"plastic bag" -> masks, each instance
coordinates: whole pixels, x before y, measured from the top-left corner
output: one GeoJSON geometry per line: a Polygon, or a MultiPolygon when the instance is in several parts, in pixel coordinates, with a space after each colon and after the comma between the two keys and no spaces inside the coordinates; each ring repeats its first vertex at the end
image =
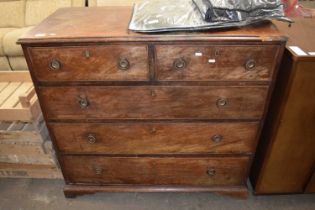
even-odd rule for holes
{"type": "Polygon", "coordinates": [[[210,22],[223,21],[227,22],[228,21],[244,21],[251,17],[279,17],[284,16],[283,10],[283,6],[280,0],[235,0],[231,1],[213,0],[192,0],[198,8],[201,14],[206,21],[210,22]]]}
{"type": "Polygon", "coordinates": [[[280,19],[285,20],[283,10],[281,7],[277,10],[266,10],[263,16],[249,16],[245,19],[240,19],[240,21],[234,21],[219,20],[211,22],[205,21],[198,8],[192,0],[178,0],[174,1],[164,0],[144,0],[134,6],[133,14],[128,29],[139,32],[154,32],[175,31],[204,30],[217,28],[238,27],[270,19],[272,17],[276,19],[280,19]]]}

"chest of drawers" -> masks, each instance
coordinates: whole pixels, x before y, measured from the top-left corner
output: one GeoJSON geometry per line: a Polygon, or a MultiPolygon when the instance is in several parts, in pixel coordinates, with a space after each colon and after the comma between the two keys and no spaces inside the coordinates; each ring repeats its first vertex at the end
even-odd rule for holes
{"type": "Polygon", "coordinates": [[[226,31],[211,32],[158,34],[153,35],[133,33],[127,30],[128,21],[131,14],[131,7],[119,8],[119,15],[115,7],[85,8],[60,9],[36,27],[32,31],[20,38],[41,105],[58,157],[66,183],[64,190],[66,196],[71,197],[80,194],[108,191],[138,191],[145,192],[178,191],[202,191],[244,196],[247,192],[246,181],[269,100],[286,39],[280,35],[274,25],[270,24],[226,31]]]}

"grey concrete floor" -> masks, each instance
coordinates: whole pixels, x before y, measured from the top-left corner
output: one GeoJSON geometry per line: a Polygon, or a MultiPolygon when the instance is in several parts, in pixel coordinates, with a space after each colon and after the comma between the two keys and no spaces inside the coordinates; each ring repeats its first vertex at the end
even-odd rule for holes
{"type": "Polygon", "coordinates": [[[66,199],[63,194],[62,190],[63,184],[63,180],[46,180],[24,179],[0,179],[0,210],[66,210],[96,210],[100,209],[107,210],[158,210],[162,209],[173,210],[261,210],[315,210],[315,194],[301,195],[284,195],[262,196],[253,196],[251,194],[247,200],[240,200],[228,197],[215,195],[210,193],[100,193],[92,195],[81,196],[74,199],[66,199]]]}

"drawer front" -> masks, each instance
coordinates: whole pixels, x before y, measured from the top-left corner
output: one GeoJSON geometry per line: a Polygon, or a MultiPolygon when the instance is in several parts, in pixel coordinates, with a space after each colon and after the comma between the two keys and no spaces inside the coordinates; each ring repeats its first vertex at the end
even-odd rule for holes
{"type": "Polygon", "coordinates": [[[156,47],[157,61],[157,79],[163,81],[218,81],[255,81],[266,81],[271,80],[275,66],[276,59],[279,47],[274,45],[258,46],[182,46],[162,45],[156,47]]]}
{"type": "Polygon", "coordinates": [[[69,153],[114,154],[189,154],[195,153],[197,154],[204,153],[244,153],[253,152],[255,145],[255,139],[259,123],[251,123],[133,123],[107,123],[101,124],[95,123],[87,124],[81,123],[77,124],[63,123],[51,123],[50,127],[57,144],[58,148],[61,152],[69,153]]]}
{"type": "Polygon", "coordinates": [[[148,59],[148,53],[147,46],[134,46],[112,45],[107,46],[63,47],[53,47],[41,48],[39,47],[29,48],[32,62],[32,67],[36,78],[41,81],[86,81],[90,80],[95,81],[100,81],[104,80],[113,81],[149,80],[148,59]]]}
{"type": "Polygon", "coordinates": [[[245,180],[247,170],[247,166],[249,161],[248,157],[235,157],[207,158],[151,158],[147,157],[141,158],[107,157],[95,156],[64,156],[62,159],[63,171],[68,182],[73,183],[86,183],[109,184],[130,184],[153,185],[241,185],[245,180]]]}
{"type": "Polygon", "coordinates": [[[76,87],[41,87],[39,91],[39,96],[41,100],[41,104],[45,112],[48,119],[260,119],[263,113],[268,87],[263,86],[239,87],[194,86],[135,86],[131,87],[121,86],[110,86],[106,87],[102,86],[80,86],[76,87]]]}

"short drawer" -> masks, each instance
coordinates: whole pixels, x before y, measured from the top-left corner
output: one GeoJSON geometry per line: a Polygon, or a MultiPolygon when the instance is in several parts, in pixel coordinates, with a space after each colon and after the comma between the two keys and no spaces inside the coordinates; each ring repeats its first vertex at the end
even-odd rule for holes
{"type": "Polygon", "coordinates": [[[163,81],[234,81],[267,81],[272,79],[274,68],[275,70],[276,58],[280,47],[275,45],[245,46],[235,46],[231,45],[227,46],[203,46],[184,46],[160,45],[156,47],[157,79],[163,81]]]}
{"type": "Polygon", "coordinates": [[[39,87],[39,94],[40,101],[48,119],[261,119],[263,112],[266,98],[268,90],[268,86],[244,86],[240,87],[204,86],[136,86],[129,87],[124,86],[78,86],[74,87],[39,87]]]}
{"type": "Polygon", "coordinates": [[[212,153],[249,153],[253,152],[256,143],[256,136],[259,124],[258,122],[242,123],[89,123],[50,123],[49,126],[55,139],[59,151],[67,153],[114,154],[189,154],[212,153]]]}
{"type": "Polygon", "coordinates": [[[62,156],[62,162],[63,170],[67,182],[72,183],[117,184],[130,184],[153,185],[210,185],[239,185],[244,184],[249,161],[249,157],[243,157],[197,158],[159,158],[145,157],[141,158],[89,156],[62,156]]]}
{"type": "Polygon", "coordinates": [[[148,60],[148,50],[146,45],[140,46],[114,45],[92,46],[68,47],[37,47],[29,48],[33,71],[36,78],[40,81],[103,81],[130,81],[147,80],[149,79],[148,60]]]}

